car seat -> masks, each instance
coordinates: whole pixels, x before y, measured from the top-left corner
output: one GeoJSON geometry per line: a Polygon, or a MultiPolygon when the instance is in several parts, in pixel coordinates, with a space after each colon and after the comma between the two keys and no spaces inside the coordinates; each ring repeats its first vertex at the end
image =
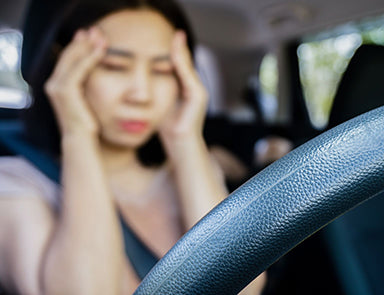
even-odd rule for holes
{"type": "MultiPolygon", "coordinates": [[[[353,210],[329,225],[324,232],[328,246],[344,291],[346,295],[363,294],[367,295],[374,294],[384,294],[384,252],[384,220],[382,216],[384,209],[384,192],[357,208],[353,210]]],[[[343,76],[336,94],[328,125],[329,129],[347,120],[384,104],[384,46],[374,45],[362,45],[354,54],[343,76]]]]}

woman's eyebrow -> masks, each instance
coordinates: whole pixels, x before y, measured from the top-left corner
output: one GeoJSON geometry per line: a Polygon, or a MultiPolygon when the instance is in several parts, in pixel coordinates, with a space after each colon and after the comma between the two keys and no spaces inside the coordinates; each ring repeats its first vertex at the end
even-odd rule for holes
{"type": "Polygon", "coordinates": [[[114,48],[108,48],[106,54],[109,55],[117,56],[121,57],[132,58],[135,56],[133,52],[126,50],[114,48]]]}
{"type": "Polygon", "coordinates": [[[151,60],[154,62],[160,62],[164,61],[168,62],[169,61],[170,63],[171,59],[170,55],[166,54],[164,55],[162,55],[154,57],[151,60]]]}
{"type": "MultiPolygon", "coordinates": [[[[128,50],[121,49],[115,48],[108,48],[106,54],[109,55],[122,57],[129,58],[134,58],[135,56],[136,55],[132,52],[128,50]]],[[[171,58],[169,54],[166,54],[162,55],[156,56],[150,59],[153,62],[160,62],[164,61],[169,62],[171,61],[171,58]]]]}

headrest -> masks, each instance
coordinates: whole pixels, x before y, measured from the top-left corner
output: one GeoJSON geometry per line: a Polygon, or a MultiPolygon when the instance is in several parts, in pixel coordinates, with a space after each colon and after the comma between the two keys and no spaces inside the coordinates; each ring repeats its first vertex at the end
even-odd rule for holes
{"type": "Polygon", "coordinates": [[[328,128],[331,128],[347,120],[378,107],[384,105],[384,85],[383,81],[384,73],[384,46],[378,45],[363,45],[357,49],[348,66],[341,80],[336,93],[330,116],[328,128]]]}

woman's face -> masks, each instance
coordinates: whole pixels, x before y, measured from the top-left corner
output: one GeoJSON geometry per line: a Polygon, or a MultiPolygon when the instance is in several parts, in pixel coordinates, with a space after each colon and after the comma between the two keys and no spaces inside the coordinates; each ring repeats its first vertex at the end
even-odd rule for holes
{"type": "Polygon", "coordinates": [[[110,144],[124,147],[137,148],[144,144],[157,129],[162,121],[176,104],[178,93],[178,85],[171,59],[171,45],[175,31],[174,27],[159,13],[149,10],[125,10],[110,15],[100,20],[97,24],[105,36],[108,42],[108,52],[97,67],[92,70],[85,84],[85,96],[99,123],[101,139],[110,144]]]}

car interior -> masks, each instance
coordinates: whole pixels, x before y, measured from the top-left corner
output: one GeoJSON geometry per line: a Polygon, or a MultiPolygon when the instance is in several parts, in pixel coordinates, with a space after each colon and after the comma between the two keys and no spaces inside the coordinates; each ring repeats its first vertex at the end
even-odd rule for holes
{"type": "MultiPolygon", "coordinates": [[[[178,0],[185,10],[192,24],[198,43],[195,55],[195,65],[209,94],[209,104],[204,133],[207,143],[223,168],[229,190],[233,193],[185,236],[155,268],[139,287],[137,294],[171,294],[236,294],[261,272],[266,269],[268,278],[263,294],[326,294],[365,295],[384,294],[384,221],[381,214],[384,209],[384,175],[383,130],[378,128],[384,119],[384,88],[384,2],[378,0],[356,1],[236,0],[178,0]],[[230,259],[222,253],[215,253],[209,246],[210,240],[231,252],[230,259]],[[239,213],[230,215],[227,220],[219,220],[221,209],[239,213]],[[272,216],[274,209],[279,208],[287,215],[272,216]],[[263,196],[250,200],[243,196],[253,194],[263,196]],[[205,240],[198,234],[209,233],[205,240]],[[333,151],[341,151],[339,160],[333,151]],[[213,260],[200,259],[202,254],[213,260]],[[237,232],[235,236],[228,235],[228,231],[237,232]],[[181,252],[187,245],[191,251],[181,252]],[[306,175],[313,180],[306,184],[306,175]],[[214,260],[215,268],[207,267],[214,260]],[[241,252],[245,244],[249,251],[241,252]],[[356,205],[372,197],[361,206],[356,205]],[[190,246],[194,239],[198,246],[190,246]],[[277,233],[277,237],[271,233],[272,228],[277,233]],[[356,206],[352,211],[336,218],[356,206]]],[[[18,119],[20,111],[34,103],[28,86],[22,77],[20,64],[33,62],[32,57],[20,55],[24,31],[31,35],[48,18],[52,10],[59,9],[59,0],[8,0],[0,2],[0,155],[10,154],[7,137],[20,131],[18,119]],[[24,27],[25,17],[32,12],[28,20],[38,24],[34,27],[24,27]]],[[[47,164],[46,170],[54,169],[47,164]]]]}

